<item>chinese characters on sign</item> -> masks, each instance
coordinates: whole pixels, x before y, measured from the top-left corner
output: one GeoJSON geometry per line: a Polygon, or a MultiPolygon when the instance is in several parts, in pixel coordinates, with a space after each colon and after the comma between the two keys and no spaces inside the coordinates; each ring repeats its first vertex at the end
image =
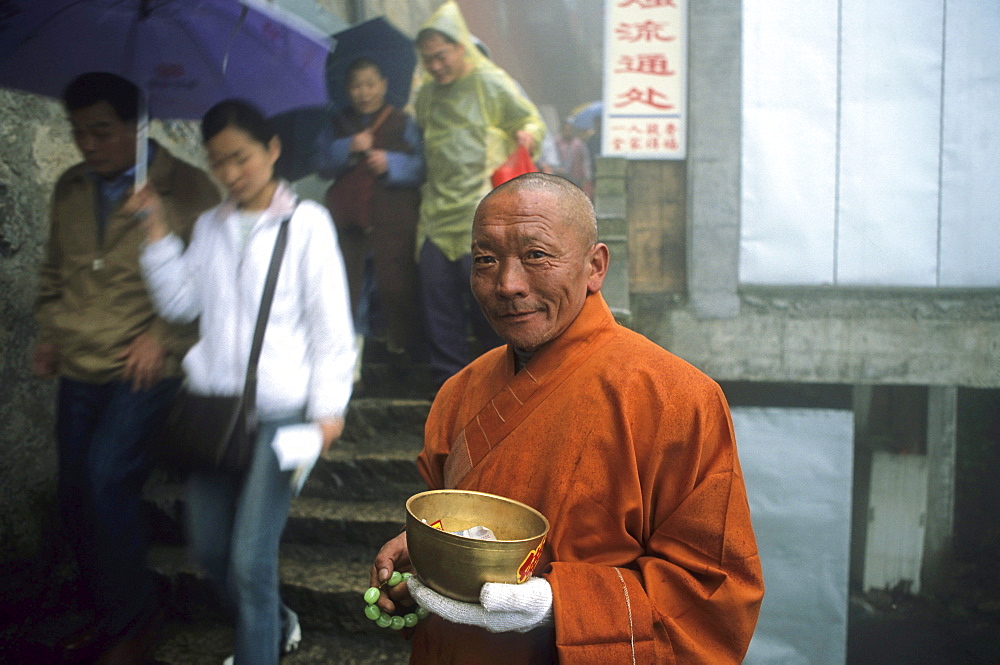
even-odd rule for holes
{"type": "Polygon", "coordinates": [[[686,144],[686,0],[606,0],[605,64],[602,124],[602,152],[603,156],[639,159],[684,159],[686,144]]]}

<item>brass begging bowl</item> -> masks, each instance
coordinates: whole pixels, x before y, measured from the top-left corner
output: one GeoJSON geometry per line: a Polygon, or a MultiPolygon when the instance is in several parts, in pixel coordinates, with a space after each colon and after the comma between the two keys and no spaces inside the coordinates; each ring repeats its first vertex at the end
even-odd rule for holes
{"type": "Polygon", "coordinates": [[[416,494],[406,501],[407,540],[411,562],[420,580],[432,589],[453,599],[468,602],[478,602],[484,582],[522,583],[530,577],[538,561],[549,526],[547,519],[535,509],[518,501],[482,492],[455,490],[434,490],[416,494]],[[486,526],[496,535],[497,541],[480,540],[453,534],[475,526],[486,526]]]}

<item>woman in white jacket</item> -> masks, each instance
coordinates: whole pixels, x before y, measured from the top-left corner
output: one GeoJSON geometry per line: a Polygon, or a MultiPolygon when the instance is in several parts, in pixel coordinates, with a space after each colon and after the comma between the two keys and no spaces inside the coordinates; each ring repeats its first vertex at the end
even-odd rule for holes
{"type": "Polygon", "coordinates": [[[198,218],[188,248],[164,226],[159,198],[147,188],[138,193],[129,204],[146,212],[147,241],[140,263],[159,313],[170,321],[199,320],[200,338],[183,360],[188,390],[198,394],[240,394],[243,388],[255,323],[280,221],[291,215],[287,243],[259,360],[257,401],[259,433],[252,465],[243,477],[220,474],[192,474],[189,481],[188,530],[193,553],[231,602],[236,615],[235,665],[276,664],[280,654],[296,647],[300,636],[296,615],[280,602],[277,551],[293,494],[290,471],[281,472],[271,442],[279,426],[313,421],[321,432],[324,452],[341,433],[352,384],[355,350],[343,264],[330,217],[324,207],[310,200],[298,202],[287,184],[276,179],[273,168],[281,149],[279,139],[260,112],[245,102],[230,99],[211,108],[202,121],[202,132],[212,172],[229,193],[227,200],[198,218]]]}

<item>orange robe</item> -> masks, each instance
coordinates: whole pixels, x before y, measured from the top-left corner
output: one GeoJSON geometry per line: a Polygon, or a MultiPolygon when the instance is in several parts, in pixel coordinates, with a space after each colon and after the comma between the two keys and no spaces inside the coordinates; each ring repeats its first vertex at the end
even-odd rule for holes
{"type": "Polygon", "coordinates": [[[431,489],[456,487],[500,494],[527,503],[545,514],[552,526],[536,574],[545,576],[553,588],[554,626],[525,633],[492,634],[480,628],[456,625],[433,615],[414,629],[411,662],[441,665],[554,663],[722,665],[741,662],[753,633],[763,593],[762,574],[727,403],[718,385],[697,369],[638,334],[617,324],[600,294],[588,296],[582,312],[563,335],[546,345],[515,376],[513,353],[503,346],[479,358],[443,386],[431,409],[417,466],[431,489]]]}

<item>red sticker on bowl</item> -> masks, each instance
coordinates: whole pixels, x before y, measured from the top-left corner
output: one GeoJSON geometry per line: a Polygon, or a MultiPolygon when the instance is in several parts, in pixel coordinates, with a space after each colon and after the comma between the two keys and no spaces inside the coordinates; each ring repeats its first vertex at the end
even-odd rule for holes
{"type": "Polygon", "coordinates": [[[443,531],[444,529],[443,525],[441,520],[439,519],[428,525],[431,526],[431,527],[443,531]]]}
{"type": "Polygon", "coordinates": [[[544,544],[544,538],[535,549],[528,553],[518,569],[517,579],[518,583],[522,583],[528,580],[532,574],[539,561],[542,548],[544,544]]]}

